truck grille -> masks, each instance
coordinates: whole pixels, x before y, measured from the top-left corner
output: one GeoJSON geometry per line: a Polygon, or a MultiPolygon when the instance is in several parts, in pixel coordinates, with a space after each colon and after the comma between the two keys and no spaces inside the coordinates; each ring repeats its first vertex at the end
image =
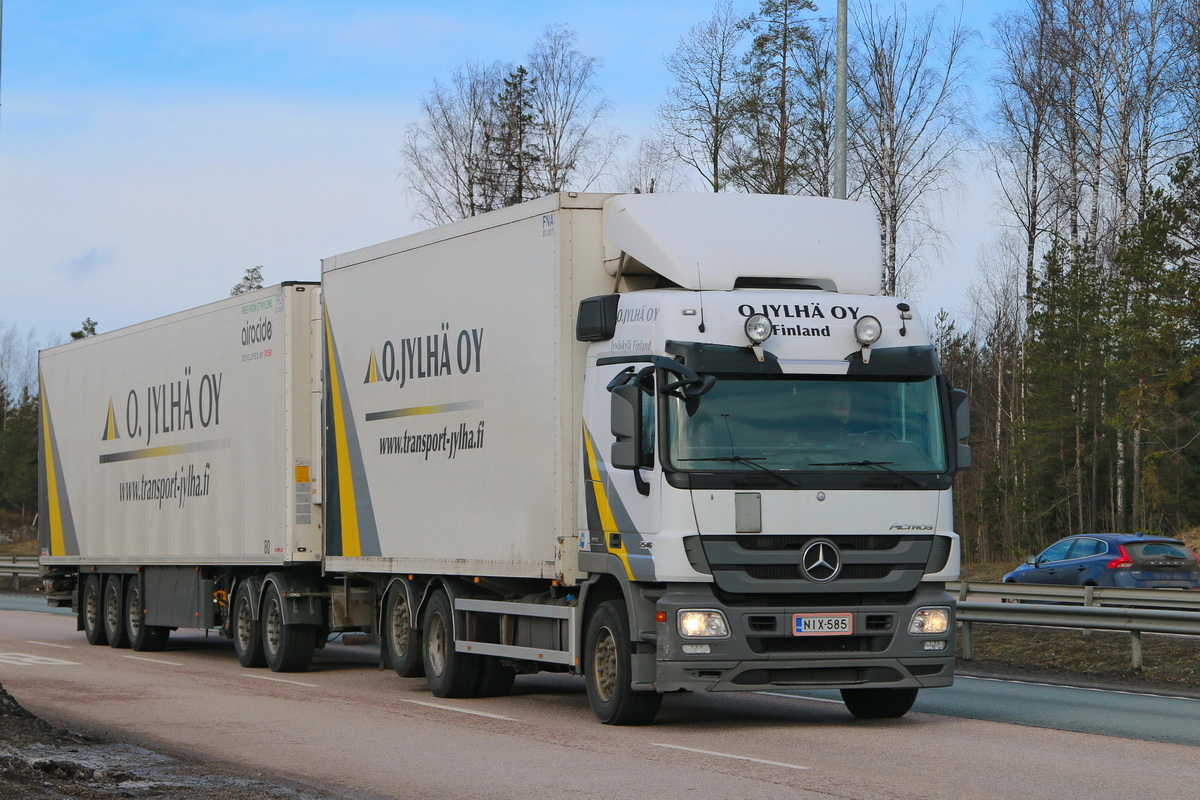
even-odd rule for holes
{"type": "Polygon", "coordinates": [[[706,559],[719,589],[727,592],[743,594],[793,593],[886,593],[909,592],[915,589],[933,557],[940,561],[943,554],[934,548],[934,535],[903,535],[823,536],[798,535],[700,536],[706,559]],[[818,540],[830,543],[837,548],[841,568],[834,579],[824,582],[808,580],[801,565],[802,555],[809,544],[818,540]]]}

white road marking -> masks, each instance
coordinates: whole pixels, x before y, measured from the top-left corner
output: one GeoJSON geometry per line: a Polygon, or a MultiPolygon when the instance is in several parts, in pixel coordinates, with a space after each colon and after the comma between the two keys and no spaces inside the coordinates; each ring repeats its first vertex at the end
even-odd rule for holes
{"type": "Polygon", "coordinates": [[[513,718],[489,713],[465,709],[444,705],[427,702],[413,700],[401,699],[401,702],[433,708],[501,720],[508,721],[520,721],[513,718]]]}
{"type": "Polygon", "coordinates": [[[27,639],[27,643],[32,644],[51,647],[55,648],[68,649],[73,649],[73,647],[65,645],[28,640],[27,639]]]}
{"type": "Polygon", "coordinates": [[[130,655],[123,655],[122,657],[129,659],[142,661],[173,666],[183,666],[183,663],[174,662],[146,657],[130,655]]]}
{"type": "Polygon", "coordinates": [[[258,675],[246,675],[243,677],[282,683],[295,685],[312,688],[320,688],[319,685],[284,679],[258,675]]]}
{"type": "Polygon", "coordinates": [[[809,770],[809,767],[737,755],[704,750],[662,743],[650,743],[654,746],[690,752],[693,753],[746,761],[768,765],[798,770],[809,770]]]}
{"type": "Polygon", "coordinates": [[[1054,688],[1127,695],[1139,697],[1148,697],[1196,702],[1200,702],[1200,698],[1156,693],[1096,687],[1086,687],[1064,684],[1030,681],[1018,679],[978,676],[956,675],[955,680],[970,680],[985,681],[1054,688]]]}
{"type": "Polygon", "coordinates": [[[840,705],[844,705],[843,701],[838,699],[813,697],[809,696],[787,694],[775,692],[754,692],[757,694],[765,696],[781,697],[791,699],[801,699],[816,702],[831,703],[840,705]]]}
{"type": "Polygon", "coordinates": [[[0,663],[11,664],[21,666],[42,666],[65,665],[81,665],[77,662],[73,662],[25,653],[0,653],[0,663]]]}

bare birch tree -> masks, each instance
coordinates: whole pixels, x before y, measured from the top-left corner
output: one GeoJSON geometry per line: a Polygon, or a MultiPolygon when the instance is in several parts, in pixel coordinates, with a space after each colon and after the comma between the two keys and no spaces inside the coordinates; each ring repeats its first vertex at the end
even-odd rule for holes
{"type": "Polygon", "coordinates": [[[511,70],[497,62],[488,67],[473,61],[455,68],[448,84],[435,81],[433,90],[421,101],[421,120],[409,126],[402,145],[402,154],[406,162],[403,173],[417,199],[414,216],[432,226],[476,215],[497,207],[484,174],[488,156],[487,126],[494,99],[502,89],[502,76],[511,70]]]}
{"type": "Polygon", "coordinates": [[[626,166],[621,190],[636,193],[650,193],[684,191],[687,187],[687,180],[680,174],[679,165],[672,146],[651,135],[645,135],[641,139],[637,150],[626,166]]]}
{"type": "Polygon", "coordinates": [[[536,183],[541,193],[562,191],[568,188],[581,191],[590,187],[608,167],[623,138],[618,132],[603,128],[603,120],[611,105],[595,82],[601,63],[597,57],[583,55],[575,46],[576,34],[568,26],[550,26],[535,43],[529,55],[529,74],[535,88],[531,105],[540,125],[534,137],[539,140],[540,163],[535,167],[536,183]]]}
{"type": "Polygon", "coordinates": [[[676,50],[665,59],[665,65],[676,81],[659,109],[660,133],[678,159],[698,172],[715,193],[722,190],[727,149],[732,132],[737,96],[737,71],[741,56],[740,47],[745,35],[743,20],[735,14],[731,0],[721,0],[716,6],[710,19],[693,27],[682,37],[676,50]]]}
{"type": "Polygon", "coordinates": [[[957,159],[972,133],[965,97],[965,79],[972,64],[965,50],[974,34],[956,18],[944,29],[939,11],[913,19],[902,5],[885,17],[875,6],[867,5],[852,16],[860,49],[852,60],[849,78],[861,122],[851,131],[866,179],[865,194],[875,203],[880,219],[885,274],[884,292],[892,295],[927,249],[937,249],[946,234],[936,227],[931,210],[936,197],[952,188],[956,180],[957,159]]]}
{"type": "Polygon", "coordinates": [[[1003,223],[1019,231],[1023,244],[1023,291],[1026,320],[1032,315],[1034,286],[1050,207],[1049,196],[1050,186],[1045,160],[1047,156],[1052,92],[1049,87],[1060,78],[1052,60],[1045,18],[1012,13],[996,19],[996,45],[1000,52],[1000,66],[991,82],[996,94],[996,108],[992,115],[994,135],[989,143],[991,169],[996,174],[1003,223]]]}

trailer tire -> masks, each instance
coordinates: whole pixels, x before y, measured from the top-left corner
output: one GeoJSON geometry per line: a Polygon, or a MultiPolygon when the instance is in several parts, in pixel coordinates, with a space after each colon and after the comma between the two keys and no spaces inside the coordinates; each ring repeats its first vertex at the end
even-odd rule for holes
{"type": "Polygon", "coordinates": [[[145,611],[139,577],[135,576],[130,579],[126,592],[125,601],[127,630],[130,646],[134,651],[143,652],[162,651],[165,647],[172,628],[161,626],[150,626],[145,624],[145,611]]]}
{"type": "Polygon", "coordinates": [[[242,581],[235,591],[231,619],[231,636],[239,662],[245,668],[261,668],[267,666],[259,620],[255,618],[254,600],[248,583],[242,581]]]}
{"type": "Polygon", "coordinates": [[[86,639],[90,645],[106,645],[108,641],[104,626],[103,611],[103,583],[100,575],[94,574],[88,574],[84,580],[80,605],[80,612],[86,639]]]}
{"type": "Polygon", "coordinates": [[[596,717],[605,724],[622,725],[642,725],[652,723],[662,703],[662,693],[650,691],[635,691],[632,687],[632,665],[633,647],[629,631],[628,616],[623,602],[619,600],[606,600],[598,605],[588,620],[585,636],[585,676],[588,701],[596,717]]]}
{"type": "Polygon", "coordinates": [[[123,582],[120,575],[109,575],[104,584],[103,618],[105,634],[109,645],[114,648],[129,648],[128,632],[125,617],[125,602],[123,582]]]}
{"type": "Polygon", "coordinates": [[[432,694],[438,697],[469,697],[475,695],[481,676],[482,664],[479,655],[456,652],[453,634],[453,612],[450,598],[444,590],[438,589],[429,599],[423,618],[422,655],[426,675],[432,694]]]}
{"type": "Polygon", "coordinates": [[[398,676],[406,678],[416,678],[425,676],[420,632],[412,627],[412,610],[408,601],[408,596],[403,586],[394,586],[388,597],[385,614],[384,627],[384,642],[391,665],[398,676]]]}
{"type": "Polygon", "coordinates": [[[841,689],[841,696],[847,708],[857,719],[887,719],[903,717],[912,707],[918,695],[918,688],[880,688],[878,689],[841,689]]]}
{"type": "Polygon", "coordinates": [[[316,626],[309,624],[284,624],[282,596],[277,586],[271,584],[266,590],[260,622],[263,649],[267,665],[273,672],[304,672],[310,667],[315,651],[316,626]]]}

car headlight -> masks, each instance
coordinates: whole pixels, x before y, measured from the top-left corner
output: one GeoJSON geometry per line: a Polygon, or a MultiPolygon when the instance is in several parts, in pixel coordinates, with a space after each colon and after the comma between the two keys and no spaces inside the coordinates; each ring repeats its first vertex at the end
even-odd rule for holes
{"type": "Polygon", "coordinates": [[[700,609],[698,610],[679,610],[677,617],[677,624],[679,635],[686,638],[721,638],[729,636],[729,627],[722,612],[715,610],[700,609]]]}
{"type": "Polygon", "coordinates": [[[923,607],[916,610],[911,619],[908,632],[913,635],[938,635],[945,634],[949,629],[951,613],[949,607],[941,606],[939,607],[923,607]]]}

